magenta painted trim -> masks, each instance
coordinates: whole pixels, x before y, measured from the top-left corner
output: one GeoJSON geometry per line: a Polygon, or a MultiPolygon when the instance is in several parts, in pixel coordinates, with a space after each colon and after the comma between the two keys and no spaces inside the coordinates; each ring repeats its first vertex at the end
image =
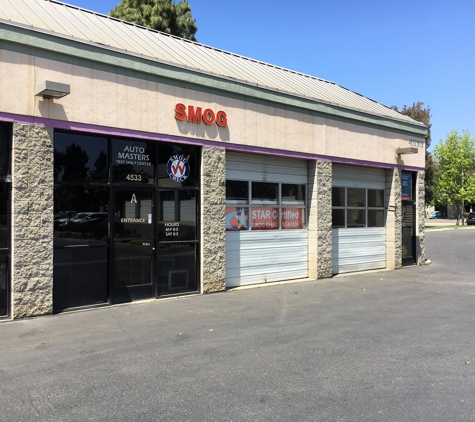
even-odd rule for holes
{"type": "Polygon", "coordinates": [[[308,160],[323,160],[330,161],[334,163],[386,169],[395,169],[413,171],[424,171],[424,168],[409,166],[359,160],[290,151],[277,149],[270,149],[261,147],[232,144],[221,141],[214,141],[163,134],[158,134],[147,132],[81,123],[30,116],[19,115],[0,112],[0,121],[15,123],[32,124],[66,130],[99,134],[108,136],[129,137],[140,139],[178,143],[200,146],[207,146],[221,148],[231,151],[257,154],[299,159],[308,160]]]}

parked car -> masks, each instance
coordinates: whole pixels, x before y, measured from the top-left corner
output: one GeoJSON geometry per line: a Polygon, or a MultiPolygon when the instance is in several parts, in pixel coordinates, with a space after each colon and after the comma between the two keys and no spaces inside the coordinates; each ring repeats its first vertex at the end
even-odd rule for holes
{"type": "Polygon", "coordinates": [[[475,212],[470,212],[467,217],[466,220],[466,224],[469,225],[475,225],[475,212]]]}
{"type": "Polygon", "coordinates": [[[431,213],[429,217],[431,219],[446,219],[447,217],[447,215],[439,211],[435,211],[431,213]]]}

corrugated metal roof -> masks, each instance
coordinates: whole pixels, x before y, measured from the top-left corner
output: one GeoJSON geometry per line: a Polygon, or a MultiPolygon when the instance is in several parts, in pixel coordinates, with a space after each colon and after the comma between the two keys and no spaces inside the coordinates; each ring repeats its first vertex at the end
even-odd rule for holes
{"type": "Polygon", "coordinates": [[[9,24],[47,33],[85,43],[93,44],[101,48],[119,50],[127,54],[134,55],[194,71],[245,83],[251,85],[349,109],[423,126],[424,125],[379,103],[336,84],[328,81],[248,58],[133,24],[53,0],[0,0],[0,21],[9,24]]]}

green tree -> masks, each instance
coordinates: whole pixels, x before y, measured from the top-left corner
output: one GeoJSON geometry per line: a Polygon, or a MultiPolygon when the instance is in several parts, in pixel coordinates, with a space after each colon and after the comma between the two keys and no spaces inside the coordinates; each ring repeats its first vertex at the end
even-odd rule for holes
{"type": "Polygon", "coordinates": [[[453,130],[447,137],[444,143],[441,139],[434,149],[434,160],[437,170],[437,183],[434,187],[434,196],[437,203],[443,204],[456,205],[457,211],[457,225],[463,221],[464,202],[468,201],[472,202],[475,201],[475,141],[467,130],[460,135],[457,130],[453,130]]]}
{"type": "Polygon", "coordinates": [[[435,181],[435,169],[432,155],[428,150],[431,143],[431,119],[430,108],[428,105],[425,109],[423,102],[418,101],[418,102],[409,107],[404,105],[402,109],[399,111],[397,106],[392,106],[391,108],[426,125],[428,130],[425,139],[425,201],[426,205],[432,204],[434,200],[433,188],[435,181]]]}
{"type": "Polygon", "coordinates": [[[198,29],[196,25],[196,21],[191,14],[191,8],[187,0],[182,0],[177,4],[172,0],[122,0],[116,8],[110,11],[110,16],[143,26],[191,40],[196,41],[195,34],[198,29]]]}

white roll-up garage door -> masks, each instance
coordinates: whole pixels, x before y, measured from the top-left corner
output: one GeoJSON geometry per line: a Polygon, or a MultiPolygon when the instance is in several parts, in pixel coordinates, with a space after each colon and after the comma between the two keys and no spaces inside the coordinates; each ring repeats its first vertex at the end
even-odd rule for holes
{"type": "MultiPolygon", "coordinates": [[[[307,226],[305,223],[301,229],[255,230],[226,231],[226,287],[233,287],[268,282],[280,281],[308,277],[308,241],[307,226]]],[[[226,176],[227,180],[303,185],[307,185],[307,165],[306,161],[228,152],[226,160],[226,176]]],[[[306,222],[306,207],[302,211],[306,222]]]]}
{"type": "MultiPolygon", "coordinates": [[[[356,228],[332,228],[332,270],[333,274],[344,273],[356,271],[385,268],[386,266],[386,227],[368,227],[366,223],[364,226],[356,228]]],[[[354,188],[358,188],[374,190],[385,190],[385,170],[381,169],[351,166],[347,166],[334,164],[332,171],[332,185],[335,187],[354,188]]],[[[384,209],[380,213],[384,214],[384,209]]]]}

